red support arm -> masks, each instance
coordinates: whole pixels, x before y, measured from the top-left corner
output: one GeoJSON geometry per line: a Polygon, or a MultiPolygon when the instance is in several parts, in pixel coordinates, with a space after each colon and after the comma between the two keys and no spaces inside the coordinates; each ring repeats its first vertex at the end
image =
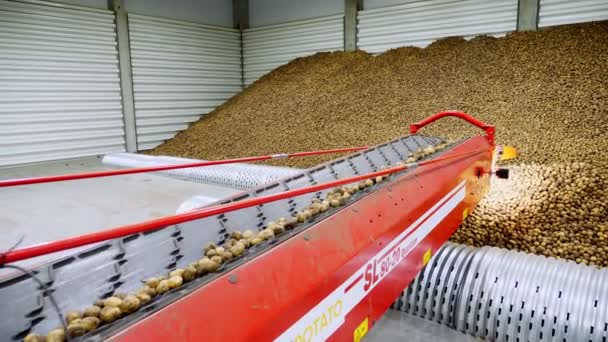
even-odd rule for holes
{"type": "Polygon", "coordinates": [[[482,129],[486,132],[487,138],[491,146],[495,146],[495,128],[493,125],[489,125],[463,112],[457,111],[443,111],[436,114],[418,122],[410,125],[410,134],[416,134],[418,130],[429,124],[442,118],[447,116],[456,117],[462,119],[475,126],[482,129]]]}
{"type": "Polygon", "coordinates": [[[50,242],[14,250],[0,255],[0,265],[82,246],[107,240],[124,237],[130,235],[160,229],[168,226],[237,210],[318,191],[368,179],[391,174],[404,170],[413,165],[421,166],[485,152],[488,150],[478,150],[441,158],[433,159],[412,164],[397,166],[387,169],[319,184],[278,193],[200,209],[184,213],[159,218],[135,224],[126,225],[102,231],[50,242]]]}
{"type": "Polygon", "coordinates": [[[288,154],[278,154],[230,159],[210,161],[204,161],[189,163],[147,167],[100,171],[75,174],[69,174],[18,179],[0,180],[0,188],[4,187],[44,183],[83,179],[142,173],[168,170],[186,168],[210,166],[224,164],[249,162],[296,157],[302,157],[335,153],[352,152],[368,149],[367,145],[362,147],[355,147],[326,150],[299,152],[288,154]]]}

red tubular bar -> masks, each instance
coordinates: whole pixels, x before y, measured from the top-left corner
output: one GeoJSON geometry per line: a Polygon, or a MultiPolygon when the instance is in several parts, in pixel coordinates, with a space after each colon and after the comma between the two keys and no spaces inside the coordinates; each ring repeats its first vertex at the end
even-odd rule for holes
{"type": "Polygon", "coordinates": [[[299,152],[288,154],[278,154],[230,159],[210,161],[205,161],[190,163],[159,166],[112,170],[100,171],[84,173],[37,177],[18,179],[0,180],[0,188],[5,187],[34,184],[93,178],[142,173],[176,169],[208,166],[235,163],[261,161],[265,160],[286,158],[295,157],[304,157],[308,156],[358,151],[368,149],[367,145],[362,147],[355,147],[315,151],[299,152]]]}
{"type": "Polygon", "coordinates": [[[61,251],[103,241],[159,229],[168,226],[211,216],[254,206],[301,195],[380,176],[387,175],[404,170],[413,165],[425,165],[484,152],[485,150],[476,151],[458,154],[447,157],[439,158],[412,164],[398,166],[383,170],[337,180],[260,197],[200,209],[184,213],[159,218],[135,224],[126,225],[102,231],[64,239],[14,250],[3,254],[0,259],[0,265],[61,251]]]}
{"type": "Polygon", "coordinates": [[[453,117],[457,117],[466,121],[473,125],[478,127],[482,129],[486,132],[487,138],[491,146],[495,146],[495,128],[493,125],[489,125],[463,112],[457,111],[443,111],[436,114],[418,122],[410,125],[410,134],[416,134],[418,130],[429,124],[442,118],[449,116],[453,117]]]}

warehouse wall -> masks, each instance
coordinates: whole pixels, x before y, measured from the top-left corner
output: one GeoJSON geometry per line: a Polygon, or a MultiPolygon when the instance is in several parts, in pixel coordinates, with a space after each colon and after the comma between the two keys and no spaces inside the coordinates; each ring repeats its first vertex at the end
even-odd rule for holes
{"type": "Polygon", "coordinates": [[[311,55],[318,52],[327,51],[343,50],[344,35],[343,28],[343,14],[331,16],[288,22],[288,23],[258,27],[243,31],[243,69],[245,86],[249,85],[268,72],[296,58],[311,55]]]}
{"type": "Polygon", "coordinates": [[[114,16],[111,11],[70,6],[44,6],[39,1],[17,2],[0,0],[0,166],[95,155],[108,152],[125,151],[125,142],[114,16]]]}
{"type": "Polygon", "coordinates": [[[358,48],[371,53],[380,53],[386,50],[402,46],[413,46],[424,47],[438,39],[450,36],[459,36],[470,38],[479,35],[487,35],[500,36],[517,29],[517,16],[518,4],[517,0],[463,0],[459,1],[449,0],[434,0],[430,1],[411,1],[400,5],[364,10],[358,13],[358,27],[357,44],[358,48]]]}
{"type": "Polygon", "coordinates": [[[577,1],[565,0],[540,0],[539,9],[539,19],[538,26],[543,27],[593,21],[608,20],[608,1],[604,0],[581,0],[577,1]]]}
{"type": "Polygon", "coordinates": [[[123,0],[126,6],[127,12],[136,14],[174,19],[228,27],[233,27],[232,0],[173,0],[169,1],[165,0],[123,0]]]}
{"type": "Polygon", "coordinates": [[[241,35],[237,29],[138,15],[129,13],[129,30],[135,114],[138,149],[143,150],[152,148],[169,139],[205,114],[213,110],[242,89],[241,54],[241,35]]]}
{"type": "MultiPolygon", "coordinates": [[[[168,18],[229,27],[233,27],[232,0],[129,0],[123,0],[124,5],[129,13],[168,18]]],[[[109,9],[110,0],[52,0],[52,2],[68,4],[101,9],[109,9]]]]}
{"type": "Polygon", "coordinates": [[[392,6],[419,1],[421,0],[363,0],[363,8],[367,10],[367,9],[371,9],[387,7],[392,6]]]}
{"type": "Polygon", "coordinates": [[[254,28],[256,27],[276,24],[339,14],[344,13],[344,0],[309,0],[305,1],[295,0],[249,0],[249,13],[250,27],[254,28]]]}

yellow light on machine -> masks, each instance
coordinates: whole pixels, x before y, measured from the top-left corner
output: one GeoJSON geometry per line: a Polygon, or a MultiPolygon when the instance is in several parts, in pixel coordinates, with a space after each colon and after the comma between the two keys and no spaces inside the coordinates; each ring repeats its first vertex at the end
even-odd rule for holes
{"type": "Polygon", "coordinates": [[[516,158],[517,154],[517,150],[513,147],[511,146],[500,146],[499,152],[500,160],[502,161],[516,158]]]}

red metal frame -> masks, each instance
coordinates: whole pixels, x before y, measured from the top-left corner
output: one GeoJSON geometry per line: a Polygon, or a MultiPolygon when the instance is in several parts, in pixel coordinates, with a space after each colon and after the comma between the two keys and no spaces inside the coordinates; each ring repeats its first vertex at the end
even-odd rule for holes
{"type": "Polygon", "coordinates": [[[442,118],[447,116],[456,117],[464,120],[482,129],[486,132],[488,141],[491,146],[495,146],[495,128],[493,125],[489,125],[463,112],[457,111],[446,111],[440,112],[432,116],[418,122],[410,125],[410,134],[416,134],[418,130],[429,124],[442,118]]]}
{"type": "Polygon", "coordinates": [[[74,180],[105,177],[122,175],[151,172],[162,171],[177,169],[218,165],[236,163],[240,163],[297,157],[304,157],[318,155],[359,151],[368,149],[367,145],[362,147],[355,147],[325,150],[277,154],[230,159],[209,161],[205,161],[159,166],[99,171],[74,174],[69,174],[18,179],[0,180],[0,187],[5,187],[25,185],[74,180]]]}
{"type": "MultiPolygon", "coordinates": [[[[328,338],[337,341],[352,340],[355,330],[368,322],[370,328],[423,267],[426,255],[435,253],[489,188],[489,175],[483,175],[478,178],[475,169],[491,167],[493,149],[486,138],[474,137],[447,152],[445,156],[461,155],[443,163],[431,163],[414,169],[329,217],[233,270],[133,324],[109,338],[114,341],[264,341],[276,339],[291,328],[305,322],[295,335],[284,336],[285,340],[306,341],[328,338]],[[379,275],[386,267],[386,260],[378,256],[382,249],[398,240],[408,245],[398,248],[404,253],[396,258],[383,279],[379,275]],[[327,311],[317,311],[318,317],[308,315],[323,307],[338,292],[338,299],[327,311]],[[346,304],[357,290],[359,297],[346,313],[346,304]],[[343,284],[354,277],[357,281],[342,293],[343,284]],[[414,223],[426,214],[430,215],[420,226],[414,223]],[[362,295],[362,288],[372,283],[376,286],[368,287],[362,295]],[[455,189],[459,197],[448,196],[455,189]],[[329,335],[330,327],[338,327],[329,335]],[[426,222],[435,222],[429,229],[426,222]],[[457,186],[464,182],[464,188],[457,186]]],[[[396,249],[392,249],[388,256],[394,255],[396,249]]]]}

